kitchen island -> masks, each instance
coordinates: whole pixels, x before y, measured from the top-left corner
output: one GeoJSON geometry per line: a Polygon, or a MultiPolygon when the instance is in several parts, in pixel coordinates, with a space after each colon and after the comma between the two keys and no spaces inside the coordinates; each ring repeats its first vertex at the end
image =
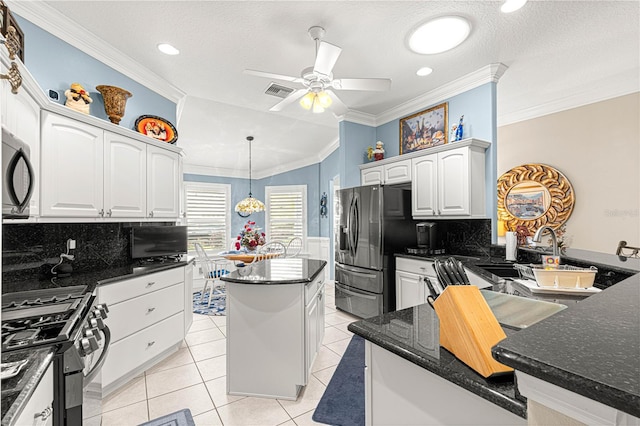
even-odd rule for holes
{"type": "MultiPolygon", "coordinates": [[[[436,343],[439,339],[435,335],[437,317],[429,305],[424,304],[350,324],[349,329],[367,340],[366,359],[369,392],[366,396],[369,424],[383,424],[401,412],[408,423],[430,422],[440,424],[499,424],[483,415],[482,404],[470,396],[476,396],[517,416],[517,422],[533,425],[554,424],[579,424],[639,425],[640,408],[640,261],[610,255],[572,250],[569,256],[563,255],[562,262],[597,267],[596,286],[604,290],[600,293],[568,303],[563,299],[568,308],[522,330],[504,329],[508,337],[493,348],[493,355],[498,361],[515,369],[515,375],[496,379],[484,379],[436,343]],[[382,374],[390,365],[394,374],[382,374]]],[[[460,257],[465,268],[481,277],[493,291],[531,297],[531,293],[516,289],[511,282],[482,269],[481,264],[504,261],[499,259],[460,257]]],[[[521,263],[539,263],[540,250],[522,250],[521,263]]],[[[554,297],[550,299],[537,297],[546,301],[556,301],[554,297]]]]}
{"type": "Polygon", "coordinates": [[[227,390],[228,394],[295,400],[303,387],[307,384],[311,367],[320,347],[324,334],[324,309],[325,261],[301,258],[276,258],[245,265],[221,278],[226,283],[227,351],[227,390]]]}

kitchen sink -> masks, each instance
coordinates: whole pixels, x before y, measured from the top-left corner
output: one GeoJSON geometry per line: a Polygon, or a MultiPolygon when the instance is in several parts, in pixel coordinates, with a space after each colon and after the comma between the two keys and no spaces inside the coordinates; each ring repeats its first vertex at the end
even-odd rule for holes
{"type": "Polygon", "coordinates": [[[499,277],[506,278],[519,278],[519,273],[514,267],[512,263],[488,263],[486,264],[476,264],[475,266],[486,271],[491,273],[499,277]]]}

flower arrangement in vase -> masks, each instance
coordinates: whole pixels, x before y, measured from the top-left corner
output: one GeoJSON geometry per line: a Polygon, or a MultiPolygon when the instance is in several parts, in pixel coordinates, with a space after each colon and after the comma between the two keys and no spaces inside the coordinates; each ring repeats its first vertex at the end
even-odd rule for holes
{"type": "Polygon", "coordinates": [[[244,225],[243,229],[237,237],[235,244],[236,249],[238,250],[242,247],[249,251],[254,251],[258,246],[266,244],[265,233],[261,232],[261,228],[255,226],[255,221],[249,221],[244,225]]]}

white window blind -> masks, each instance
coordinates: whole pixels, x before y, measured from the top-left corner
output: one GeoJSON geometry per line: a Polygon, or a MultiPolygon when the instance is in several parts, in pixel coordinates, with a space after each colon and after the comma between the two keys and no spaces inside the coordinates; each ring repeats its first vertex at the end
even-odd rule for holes
{"type": "Polygon", "coordinates": [[[307,219],[306,185],[293,185],[291,186],[268,186],[265,188],[266,202],[266,235],[268,241],[279,241],[285,244],[295,237],[300,237],[303,241],[303,247],[306,247],[307,219]]]}
{"type": "Polygon", "coordinates": [[[187,217],[189,252],[195,251],[193,244],[198,241],[206,251],[217,252],[228,249],[230,238],[230,186],[226,184],[185,183],[185,201],[187,217]]]}

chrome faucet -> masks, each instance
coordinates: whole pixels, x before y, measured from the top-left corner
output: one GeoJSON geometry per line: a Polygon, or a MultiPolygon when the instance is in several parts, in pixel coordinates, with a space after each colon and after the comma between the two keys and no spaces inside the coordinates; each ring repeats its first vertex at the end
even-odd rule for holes
{"type": "Polygon", "coordinates": [[[552,241],[553,252],[553,256],[559,256],[559,250],[557,240],[557,236],[553,228],[547,225],[546,225],[539,228],[535,233],[533,237],[533,241],[538,243],[541,242],[542,233],[546,230],[549,230],[552,241]]]}

